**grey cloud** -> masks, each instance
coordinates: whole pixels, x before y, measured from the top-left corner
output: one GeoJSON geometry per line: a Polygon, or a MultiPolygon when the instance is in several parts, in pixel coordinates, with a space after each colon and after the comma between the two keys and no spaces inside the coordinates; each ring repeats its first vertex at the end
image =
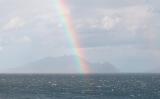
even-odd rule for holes
{"type": "Polygon", "coordinates": [[[119,8],[127,6],[140,5],[145,3],[147,1],[143,0],[133,0],[135,1],[131,0],[122,0],[118,1],[114,0],[103,0],[99,1],[95,0],[89,0],[85,1],[81,0],[75,0],[77,1],[73,0],[69,0],[69,1],[71,5],[71,7],[75,5],[75,6],[80,8],[81,5],[81,9],[86,8],[97,8],[95,7],[99,8],[103,7],[101,8],[119,8]]]}
{"type": "MultiPolygon", "coordinates": [[[[71,15],[74,25],[83,47],[87,52],[89,56],[95,58],[94,61],[98,60],[99,61],[106,59],[120,68],[125,71],[133,69],[134,65],[138,66],[142,65],[141,70],[145,68],[145,65],[157,63],[150,58],[154,58],[157,53],[157,59],[159,58],[159,54],[158,50],[160,46],[159,33],[159,4],[160,4],[158,0],[92,0],[67,0],[67,5],[71,11],[71,15]],[[127,66],[131,64],[128,68],[127,66]]],[[[70,44],[69,38],[67,38],[68,34],[65,32],[63,24],[60,20],[60,16],[54,6],[55,5],[53,0],[0,0],[0,60],[3,62],[0,62],[0,68],[7,68],[2,65],[8,66],[14,64],[22,64],[30,61],[49,56],[57,56],[65,54],[73,54],[70,44]]],[[[148,65],[149,68],[152,67],[148,65]]]]}

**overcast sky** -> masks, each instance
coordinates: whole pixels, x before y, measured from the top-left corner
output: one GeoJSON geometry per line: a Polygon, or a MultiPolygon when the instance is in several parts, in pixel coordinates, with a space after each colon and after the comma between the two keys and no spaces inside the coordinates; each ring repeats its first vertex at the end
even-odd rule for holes
{"type": "MultiPolygon", "coordinates": [[[[107,61],[114,65],[122,71],[127,72],[143,72],[152,70],[160,68],[160,18],[160,0],[66,0],[70,11],[75,28],[79,36],[80,40],[83,45],[81,47],[85,49],[87,55],[86,59],[95,62],[103,62],[107,61]]],[[[66,34],[63,30],[63,25],[61,22],[53,0],[0,0],[0,70],[11,68],[33,61],[50,56],[55,57],[72,54],[71,48],[69,45],[69,41],[66,34]]]]}

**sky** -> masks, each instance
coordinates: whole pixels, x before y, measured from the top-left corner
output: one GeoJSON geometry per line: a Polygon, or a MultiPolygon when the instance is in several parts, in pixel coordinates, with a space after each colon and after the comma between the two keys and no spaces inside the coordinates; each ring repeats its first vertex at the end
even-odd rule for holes
{"type": "MultiPolygon", "coordinates": [[[[74,28],[79,36],[80,40],[82,44],[81,46],[85,51],[86,55],[85,59],[94,62],[108,62],[112,64],[117,67],[120,71],[125,72],[147,72],[155,70],[160,69],[160,29],[160,19],[159,21],[160,13],[160,0],[66,0],[67,5],[73,21],[74,28]]],[[[65,55],[73,55],[72,48],[69,44],[63,25],[58,14],[54,0],[0,0],[0,71],[5,69],[12,68],[40,59],[47,57],[57,57],[65,55]]]]}

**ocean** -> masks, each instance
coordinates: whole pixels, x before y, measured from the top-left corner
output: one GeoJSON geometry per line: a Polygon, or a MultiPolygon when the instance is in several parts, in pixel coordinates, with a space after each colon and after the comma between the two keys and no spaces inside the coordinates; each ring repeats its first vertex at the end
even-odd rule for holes
{"type": "Polygon", "coordinates": [[[1,74],[0,77],[0,99],[160,99],[160,74],[93,74],[89,75],[67,74],[1,74]]]}

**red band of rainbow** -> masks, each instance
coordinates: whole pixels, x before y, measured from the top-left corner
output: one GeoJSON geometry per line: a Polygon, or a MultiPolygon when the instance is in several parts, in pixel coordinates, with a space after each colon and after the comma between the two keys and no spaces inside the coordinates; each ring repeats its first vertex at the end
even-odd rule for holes
{"type": "Polygon", "coordinates": [[[76,58],[78,66],[78,70],[81,74],[82,73],[88,74],[90,72],[89,67],[89,66],[82,58],[86,57],[85,56],[85,53],[80,43],[80,41],[78,37],[79,37],[78,34],[75,29],[73,23],[72,18],[66,3],[67,0],[55,0],[56,6],[60,16],[61,23],[62,23],[64,28],[64,32],[65,32],[68,38],[73,49],[74,54],[77,56],[76,58]]]}

